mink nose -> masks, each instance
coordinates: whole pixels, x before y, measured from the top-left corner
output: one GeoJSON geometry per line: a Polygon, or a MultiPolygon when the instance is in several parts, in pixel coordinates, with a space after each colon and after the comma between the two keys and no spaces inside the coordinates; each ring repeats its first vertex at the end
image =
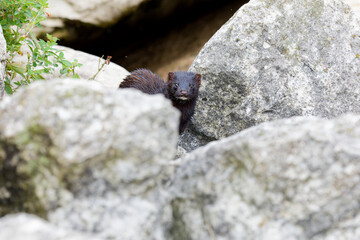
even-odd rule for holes
{"type": "Polygon", "coordinates": [[[185,90],[180,90],[180,94],[183,95],[187,95],[187,91],[185,90]]]}

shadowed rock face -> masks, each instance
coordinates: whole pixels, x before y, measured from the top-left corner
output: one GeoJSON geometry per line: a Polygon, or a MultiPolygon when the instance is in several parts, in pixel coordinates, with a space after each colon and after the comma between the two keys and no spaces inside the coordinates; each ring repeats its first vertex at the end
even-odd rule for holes
{"type": "Polygon", "coordinates": [[[48,25],[56,25],[56,19],[76,21],[83,23],[91,24],[96,26],[103,27],[115,24],[120,19],[127,17],[131,18],[133,22],[136,22],[136,17],[140,18],[146,15],[152,16],[154,18],[161,18],[175,13],[178,8],[185,7],[189,8],[194,5],[201,3],[205,4],[214,1],[212,0],[184,0],[180,1],[176,0],[172,1],[167,1],[161,0],[149,2],[142,0],[110,0],[106,1],[96,0],[89,0],[85,3],[74,0],[49,0],[49,10],[52,14],[52,19],[48,20],[48,25]],[[145,9],[149,12],[144,12],[145,9]]]}
{"type": "Polygon", "coordinates": [[[360,112],[360,83],[359,79],[360,67],[360,29],[358,20],[348,6],[341,1],[326,0],[307,1],[299,0],[276,1],[268,0],[254,0],[243,6],[205,45],[193,63],[189,70],[202,73],[203,79],[197,110],[193,119],[195,130],[200,137],[218,139],[228,136],[246,128],[266,121],[300,115],[312,115],[324,117],[334,117],[346,112],[360,112]]]}
{"type": "MultiPolygon", "coordinates": [[[[227,2],[231,2],[231,0],[224,0],[220,3],[215,0],[174,0],[170,1],[166,0],[109,0],[105,1],[101,0],[89,0],[85,2],[74,0],[49,0],[49,7],[48,12],[51,13],[51,17],[44,21],[45,30],[37,30],[41,33],[51,32],[53,34],[68,42],[82,41],[85,45],[87,40],[102,38],[107,33],[106,29],[110,31],[118,31],[122,38],[130,38],[130,41],[137,41],[130,37],[145,28],[151,28],[153,31],[146,31],[146,34],[153,34],[155,30],[161,29],[165,26],[171,26],[182,22],[186,22],[194,16],[203,14],[204,10],[221,5],[227,2]],[[182,19],[177,21],[176,18],[182,19]]],[[[141,38],[141,35],[137,37],[141,38]]]]}

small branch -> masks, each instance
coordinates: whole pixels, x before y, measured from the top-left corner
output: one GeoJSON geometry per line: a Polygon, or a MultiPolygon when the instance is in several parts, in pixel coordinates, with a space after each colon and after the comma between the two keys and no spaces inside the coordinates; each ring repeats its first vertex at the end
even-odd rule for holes
{"type": "Polygon", "coordinates": [[[107,56],[106,61],[105,59],[104,63],[101,64],[101,65],[100,67],[101,60],[104,56],[103,56],[99,59],[98,70],[94,75],[94,76],[89,79],[90,80],[95,80],[95,79],[102,69],[104,68],[105,64],[109,65],[110,63],[111,58],[112,58],[111,56],[107,56]]]}

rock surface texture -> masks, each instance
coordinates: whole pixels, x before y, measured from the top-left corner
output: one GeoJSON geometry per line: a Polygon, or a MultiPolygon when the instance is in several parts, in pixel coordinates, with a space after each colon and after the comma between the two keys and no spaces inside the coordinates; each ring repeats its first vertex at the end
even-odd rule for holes
{"type": "MultiPolygon", "coordinates": [[[[51,207],[58,208],[48,212],[49,224],[32,216],[20,215],[16,216],[10,215],[0,219],[0,238],[14,232],[16,237],[26,236],[26,239],[39,239],[39,234],[54,230],[54,236],[74,236],[74,239],[83,239],[82,235],[70,231],[77,230],[90,235],[89,239],[133,239],[180,240],[187,239],[206,240],[210,239],[237,240],[241,239],[288,240],[329,240],[333,239],[356,240],[360,239],[360,207],[358,201],[360,197],[360,115],[347,115],[340,118],[329,120],[312,117],[297,117],[260,124],[228,138],[213,142],[187,155],[178,165],[173,176],[165,186],[156,183],[160,173],[155,161],[147,160],[139,164],[140,155],[130,161],[120,160],[114,165],[108,160],[104,163],[93,159],[90,167],[78,174],[76,179],[67,177],[69,200],[61,206],[61,198],[51,207]],[[137,166],[136,170],[129,167],[135,160],[137,166]],[[153,171],[151,177],[144,171],[153,171]],[[145,176],[140,181],[139,175],[145,176]]],[[[40,173],[34,176],[39,183],[47,181],[47,194],[58,194],[54,178],[46,174],[46,180],[40,173]]],[[[57,169],[69,174],[70,170],[62,168],[58,162],[57,169]]],[[[17,171],[24,170],[24,164],[19,164],[17,171]]],[[[42,192],[41,186],[36,186],[36,190],[42,192]]],[[[38,171],[45,173],[44,167],[38,171]]],[[[2,188],[0,196],[5,196],[2,188]]]]}
{"type": "Polygon", "coordinates": [[[285,240],[296,239],[329,239],[355,240],[360,238],[360,115],[349,115],[333,120],[326,120],[313,117],[298,117],[261,124],[225,139],[211,143],[188,154],[178,168],[172,180],[171,192],[173,197],[172,202],[173,215],[176,219],[171,230],[176,240],[185,239],[207,240],[212,239],[236,240],[243,239],[285,240]]]}
{"type": "MultiPolygon", "coordinates": [[[[75,50],[67,47],[57,45],[56,48],[64,52],[64,57],[70,61],[79,60],[77,61],[83,65],[75,69],[75,72],[83,79],[91,79],[98,71],[98,70],[105,60],[91,54],[80,51],[75,50]]],[[[114,89],[118,89],[120,83],[126,76],[130,74],[127,70],[120,66],[112,62],[111,61],[109,65],[105,65],[103,69],[99,72],[94,80],[99,83],[105,87],[114,89]]],[[[18,55],[14,58],[14,62],[21,63],[26,65],[27,59],[27,54],[31,53],[29,48],[27,46],[23,46],[22,49],[23,55],[18,55]]],[[[59,67],[57,72],[50,74],[44,74],[45,79],[48,80],[60,77],[59,71],[61,67],[59,67]]]]}
{"type": "Polygon", "coordinates": [[[6,42],[4,38],[1,25],[0,26],[0,101],[2,100],[4,92],[4,79],[5,75],[6,57],[6,42]]]}
{"type": "Polygon", "coordinates": [[[22,211],[30,212],[49,219],[58,225],[83,231],[94,232],[107,239],[154,239],[154,235],[161,239],[161,216],[168,209],[160,199],[162,189],[158,187],[163,165],[175,156],[178,131],[179,112],[172,107],[170,101],[159,95],[154,96],[146,95],[134,90],[123,89],[118,91],[103,89],[98,83],[87,81],[69,79],[35,83],[3,101],[0,107],[0,156],[0,214],[22,211]],[[121,238],[112,238],[117,235],[120,230],[121,238]]]}
{"type": "MultiPolygon", "coordinates": [[[[38,81],[0,101],[0,239],[144,240],[348,240],[360,240],[360,66],[360,38],[359,23],[350,10],[342,1],[326,0],[253,0],[237,12],[205,46],[190,69],[203,75],[200,99],[192,128],[184,137],[190,139],[187,146],[192,149],[211,140],[221,138],[184,155],[181,159],[174,160],[178,140],[179,112],[162,95],[146,95],[133,89],[109,89],[95,81],[70,79],[45,81],[38,81]]],[[[85,71],[79,75],[87,78],[93,75],[85,71]]],[[[100,79],[108,80],[113,76],[104,74],[100,79]]],[[[117,81],[109,86],[116,87],[117,81]]]]}
{"type": "Polygon", "coordinates": [[[205,45],[193,63],[189,70],[201,73],[203,78],[197,110],[193,119],[196,134],[206,139],[219,139],[228,136],[248,127],[267,121],[301,115],[310,116],[332,117],[348,112],[360,112],[360,28],[359,21],[347,5],[341,1],[336,0],[287,0],[283,1],[263,0],[252,0],[241,8],[205,45]]]}
{"type": "MultiPolygon", "coordinates": [[[[100,60],[100,57],[80,51],[75,50],[67,47],[61,46],[57,46],[58,49],[63,50],[66,58],[72,61],[76,59],[83,65],[75,70],[79,74],[80,78],[87,79],[91,79],[97,72],[99,68],[104,62],[106,58],[100,60]]],[[[99,72],[94,80],[104,86],[110,88],[114,89],[118,89],[120,83],[126,76],[130,74],[127,70],[117,64],[111,62],[107,65],[99,72]]]]}
{"type": "Polygon", "coordinates": [[[0,239],[3,240],[9,239],[14,240],[72,240],[100,240],[100,238],[96,238],[89,235],[59,228],[47,222],[40,218],[33,215],[27,214],[16,214],[10,215],[0,219],[0,239]]]}

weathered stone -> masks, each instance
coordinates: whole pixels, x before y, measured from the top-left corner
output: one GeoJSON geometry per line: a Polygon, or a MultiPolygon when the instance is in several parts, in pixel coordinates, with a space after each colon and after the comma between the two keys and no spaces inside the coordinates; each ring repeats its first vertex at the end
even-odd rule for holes
{"type": "Polygon", "coordinates": [[[1,102],[4,92],[4,82],[5,74],[6,58],[6,42],[4,38],[2,28],[0,24],[0,100],[1,102]]]}
{"type": "MultiPolygon", "coordinates": [[[[359,21],[347,5],[339,0],[288,0],[284,1],[264,0],[252,0],[241,8],[205,45],[191,66],[190,70],[201,73],[203,78],[198,105],[193,120],[196,129],[193,134],[203,138],[218,139],[228,136],[248,127],[267,121],[301,115],[306,116],[313,115],[329,118],[348,112],[360,112],[360,28],[359,21]]],[[[199,140],[193,139],[193,143],[199,140]]]]}
{"type": "Polygon", "coordinates": [[[360,192],[360,115],[348,115],[334,120],[326,120],[314,117],[297,117],[260,124],[235,135],[219,141],[215,141],[186,155],[174,175],[170,189],[173,197],[172,202],[174,221],[171,231],[174,240],[187,239],[225,239],[229,240],[248,239],[276,239],[280,240],[299,239],[347,239],[355,240],[360,238],[359,206],[360,192]]]}
{"type": "Polygon", "coordinates": [[[81,80],[68,79],[36,83],[18,92],[13,96],[4,100],[0,108],[0,172],[0,215],[18,211],[26,211],[48,218],[59,225],[90,232],[96,232],[98,236],[115,239],[151,239],[156,235],[160,240],[162,235],[162,215],[169,217],[166,213],[169,208],[164,206],[165,199],[159,187],[163,165],[175,156],[176,149],[179,113],[162,95],[151,96],[132,89],[110,90],[102,88],[98,83],[81,80]]]}
{"type": "MultiPolygon", "coordinates": [[[[70,61],[79,60],[77,61],[83,65],[75,69],[75,72],[83,79],[92,79],[98,71],[105,60],[91,54],[80,51],[75,50],[67,47],[61,46],[55,46],[56,49],[63,51],[65,58],[70,61]]],[[[98,82],[105,87],[116,89],[118,88],[121,81],[130,73],[122,67],[110,61],[110,64],[106,64],[100,72],[96,76],[94,80],[98,82]]],[[[27,53],[31,54],[30,50],[25,44],[22,48],[23,55],[16,55],[13,61],[19,64],[26,65],[27,61],[27,53]]],[[[61,77],[59,72],[61,68],[59,66],[54,73],[48,74],[43,74],[43,76],[46,80],[50,80],[59,77],[61,77]]],[[[17,76],[14,81],[20,80],[21,76],[17,76]]]]}
{"type": "Polygon", "coordinates": [[[10,215],[0,218],[0,239],[3,240],[9,239],[14,240],[72,240],[100,240],[100,238],[96,238],[90,235],[83,233],[76,232],[59,228],[40,218],[36,216],[28,214],[13,214],[15,215],[10,215]]]}

